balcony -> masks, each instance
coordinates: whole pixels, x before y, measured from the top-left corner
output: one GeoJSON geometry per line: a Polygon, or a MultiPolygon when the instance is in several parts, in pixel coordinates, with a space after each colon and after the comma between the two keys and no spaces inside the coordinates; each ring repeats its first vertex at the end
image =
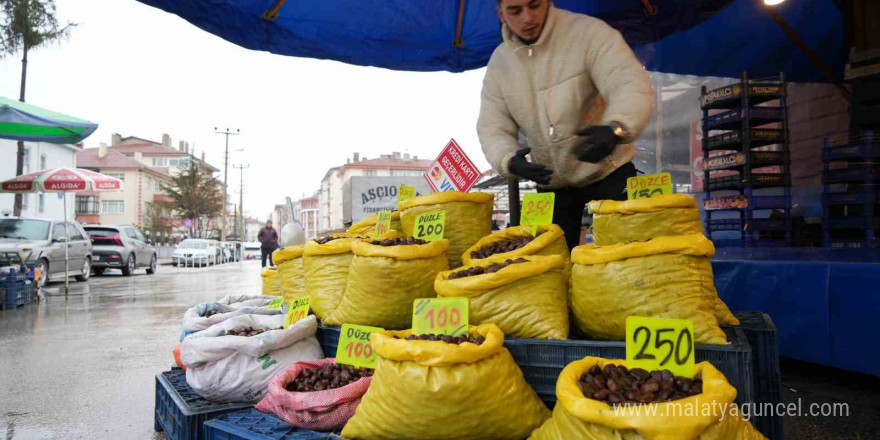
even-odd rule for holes
{"type": "Polygon", "coordinates": [[[174,201],[175,200],[171,197],[167,195],[163,194],[154,194],[153,197],[153,202],[169,203],[174,201]]]}

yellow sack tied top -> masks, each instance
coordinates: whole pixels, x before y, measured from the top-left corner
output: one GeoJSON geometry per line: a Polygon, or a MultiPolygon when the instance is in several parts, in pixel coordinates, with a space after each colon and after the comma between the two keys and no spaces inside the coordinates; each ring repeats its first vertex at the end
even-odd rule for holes
{"type": "Polygon", "coordinates": [[[406,340],[411,330],[373,333],[371,337],[372,346],[378,357],[378,363],[370,386],[353,416],[342,430],[342,437],[353,440],[460,440],[520,440],[525,438],[551,414],[525,381],[521,371],[503,344],[504,335],[496,325],[483,325],[469,328],[471,336],[484,336],[485,340],[481,345],[466,343],[458,345],[440,341],[406,340]]]}
{"type": "Polygon", "coordinates": [[[278,267],[278,275],[281,292],[286,302],[287,301],[306,295],[302,254],[303,255],[305,245],[298,245],[288,247],[274,251],[272,255],[273,263],[278,267]]]}
{"type": "Polygon", "coordinates": [[[596,364],[602,369],[607,365],[627,365],[624,360],[610,360],[594,357],[587,357],[582,360],[570,363],[562,371],[557,381],[556,392],[558,402],[553,411],[553,416],[531,435],[530,440],[567,440],[578,439],[601,440],[637,439],[642,440],[758,440],[765,439],[741,414],[733,404],[738,392],[713,365],[705,361],[695,365],[696,373],[702,374],[703,390],[701,394],[669,402],[615,408],[605,403],[585,397],[578,385],[579,378],[596,364]]]}
{"type": "Polygon", "coordinates": [[[308,241],[305,245],[303,253],[303,265],[306,291],[310,297],[310,307],[318,318],[323,319],[330,315],[339,303],[347,284],[349,268],[353,255],[351,249],[352,243],[363,240],[360,238],[340,238],[320,245],[314,240],[308,241]]]}
{"type": "Polygon", "coordinates": [[[435,298],[434,280],[438,273],[448,268],[446,253],[449,246],[448,239],[420,245],[381,246],[372,244],[366,241],[354,242],[351,246],[354,256],[350,265],[348,282],[338,306],[323,322],[328,325],[354,324],[376,326],[388,329],[401,329],[410,327],[412,323],[413,301],[419,298],[435,298]]]}
{"type": "Polygon", "coordinates": [[[483,237],[491,234],[491,220],[494,204],[494,195],[486,193],[466,193],[454,191],[450,191],[411,198],[400,203],[402,229],[405,236],[413,236],[416,218],[421,214],[434,211],[446,210],[446,217],[444,238],[449,240],[450,244],[447,254],[450,267],[455,268],[462,265],[461,257],[462,253],[483,237]]]}
{"type": "Polygon", "coordinates": [[[518,257],[526,259],[526,263],[512,264],[495,272],[448,280],[449,274],[475,267],[485,267],[495,263],[503,263],[506,259],[496,258],[475,260],[475,264],[439,273],[433,285],[439,297],[465,297],[469,299],[469,322],[473,324],[496,324],[506,336],[518,338],[567,339],[569,331],[568,281],[565,275],[565,260],[559,255],[540,256],[540,255],[518,257]]]}
{"type": "Polygon", "coordinates": [[[262,284],[262,295],[277,296],[281,295],[281,285],[277,267],[273,267],[266,267],[261,270],[262,284]]]}
{"type": "Polygon", "coordinates": [[[624,201],[599,200],[590,202],[589,208],[593,216],[593,242],[600,246],[649,240],[657,237],[666,236],[700,234],[704,233],[702,223],[696,201],[693,197],[682,194],[670,194],[650,198],[624,201]]]}
{"type": "MultiPolygon", "coordinates": [[[[531,255],[560,255],[568,263],[570,259],[570,255],[562,229],[557,225],[537,226],[537,234],[533,240],[523,247],[509,252],[494,254],[489,258],[514,258],[531,255]]],[[[482,259],[471,254],[494,243],[517,238],[532,236],[532,228],[528,226],[514,226],[491,234],[482,238],[463,253],[461,257],[464,265],[468,265],[482,259]]]]}
{"type": "MultiPolygon", "coordinates": [[[[347,234],[373,237],[375,233],[375,228],[378,216],[377,214],[373,214],[355,223],[347,230],[347,234]]],[[[402,231],[402,227],[400,221],[400,211],[392,211],[390,225],[390,230],[402,231]]]]}
{"type": "Polygon", "coordinates": [[[628,316],[687,319],[693,321],[696,343],[725,344],[728,340],[718,324],[737,325],[738,321],[718,296],[714,284],[714,278],[709,258],[714,255],[714,244],[701,234],[683,236],[661,237],[645,242],[605,246],[586,245],[576,247],[572,253],[573,268],[572,273],[571,305],[576,324],[593,338],[615,340],[625,340],[625,321],[628,316]]]}

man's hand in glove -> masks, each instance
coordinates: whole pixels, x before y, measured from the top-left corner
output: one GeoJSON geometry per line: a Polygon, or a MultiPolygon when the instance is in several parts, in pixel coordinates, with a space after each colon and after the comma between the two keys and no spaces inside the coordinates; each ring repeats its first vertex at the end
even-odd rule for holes
{"type": "Polygon", "coordinates": [[[575,134],[581,137],[581,143],[575,147],[574,152],[577,157],[580,161],[592,163],[597,163],[611,154],[617,144],[621,139],[615,132],[615,127],[604,125],[602,126],[590,126],[576,132],[575,134]]]}
{"type": "Polygon", "coordinates": [[[530,180],[542,185],[546,185],[550,183],[550,175],[554,172],[543,165],[529,162],[525,156],[530,153],[530,148],[524,148],[517,151],[514,157],[511,158],[508,167],[511,173],[525,179],[530,180]]]}

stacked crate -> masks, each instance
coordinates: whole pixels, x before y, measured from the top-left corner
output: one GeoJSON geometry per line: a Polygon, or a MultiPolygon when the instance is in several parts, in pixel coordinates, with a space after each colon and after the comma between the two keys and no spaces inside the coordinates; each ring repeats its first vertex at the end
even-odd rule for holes
{"type": "Polygon", "coordinates": [[[791,183],[786,85],[784,75],[780,74],[779,78],[750,80],[744,72],[740,82],[710,91],[703,87],[700,101],[703,112],[703,138],[704,208],[706,212],[706,232],[717,245],[748,246],[769,246],[790,245],[792,233],[791,210],[791,183]]]}
{"type": "Polygon", "coordinates": [[[877,187],[880,182],[880,139],[875,138],[873,132],[866,132],[863,136],[836,143],[826,139],[823,149],[823,182],[824,238],[825,246],[833,248],[869,248],[878,247],[878,231],[880,227],[880,194],[877,187]]]}

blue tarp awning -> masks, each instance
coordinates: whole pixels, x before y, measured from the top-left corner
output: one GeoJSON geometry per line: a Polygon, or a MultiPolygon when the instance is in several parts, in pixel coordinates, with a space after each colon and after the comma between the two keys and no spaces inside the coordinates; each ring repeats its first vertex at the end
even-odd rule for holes
{"type": "MultiPolygon", "coordinates": [[[[493,0],[330,0],[312,1],[290,0],[283,2],[276,21],[264,20],[262,15],[280,0],[138,0],[179,16],[202,29],[243,47],[291,56],[334,60],[352,64],[413,71],[447,71],[458,72],[483,67],[500,41],[499,24],[493,0]],[[457,33],[460,7],[464,3],[460,46],[453,45],[457,33]]],[[[793,81],[827,81],[763,9],[762,0],[652,0],[659,13],[649,16],[640,0],[555,0],[557,7],[598,17],[620,30],[649,70],[668,73],[734,77],[747,70],[752,77],[773,76],[782,71],[793,81]]],[[[775,8],[838,77],[842,77],[845,55],[843,44],[842,14],[831,0],[789,0],[775,8]]]]}

